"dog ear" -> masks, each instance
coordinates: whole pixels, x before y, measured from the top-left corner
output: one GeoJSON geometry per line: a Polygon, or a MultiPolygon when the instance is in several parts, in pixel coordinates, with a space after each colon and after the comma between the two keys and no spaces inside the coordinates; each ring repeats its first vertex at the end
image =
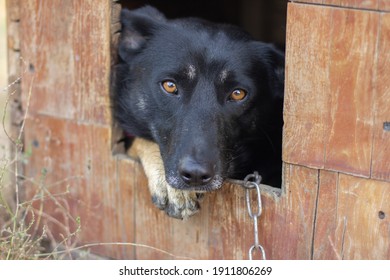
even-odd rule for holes
{"type": "Polygon", "coordinates": [[[267,68],[267,72],[269,76],[268,80],[269,82],[269,86],[272,91],[273,95],[278,98],[283,98],[284,94],[285,65],[285,58],[284,51],[280,48],[272,44],[263,43],[259,42],[255,42],[255,46],[257,55],[259,55],[262,60],[266,62],[267,68]]]}
{"type": "Polygon", "coordinates": [[[122,26],[121,35],[119,43],[119,55],[125,62],[135,53],[141,50],[147,41],[159,27],[163,25],[166,21],[165,16],[152,6],[146,6],[141,8],[131,11],[127,9],[122,9],[120,18],[122,26]]]}

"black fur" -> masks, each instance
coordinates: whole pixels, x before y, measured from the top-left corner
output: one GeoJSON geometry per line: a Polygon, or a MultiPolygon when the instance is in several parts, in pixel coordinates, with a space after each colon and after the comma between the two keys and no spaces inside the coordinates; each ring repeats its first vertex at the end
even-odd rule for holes
{"type": "Polygon", "coordinates": [[[262,175],[264,183],[274,186],[281,186],[281,161],[282,117],[284,78],[284,54],[272,45],[253,40],[249,34],[234,26],[214,23],[194,18],[167,20],[159,11],[149,6],[132,11],[124,9],[121,14],[122,32],[119,47],[120,62],[114,67],[114,115],[126,133],[154,141],[159,145],[165,168],[167,182],[173,187],[180,189],[197,190],[212,190],[220,187],[223,179],[230,178],[242,179],[248,174],[256,170],[262,175]],[[164,91],[161,83],[167,80],[174,81],[178,89],[177,94],[170,94],[164,91]],[[248,95],[241,101],[233,101],[229,94],[236,89],[244,89],[248,95]]]}

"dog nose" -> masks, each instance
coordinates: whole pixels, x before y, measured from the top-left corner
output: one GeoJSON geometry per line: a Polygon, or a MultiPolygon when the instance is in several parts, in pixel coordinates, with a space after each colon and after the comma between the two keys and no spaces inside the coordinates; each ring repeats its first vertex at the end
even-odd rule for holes
{"type": "Polygon", "coordinates": [[[180,161],[179,166],[179,173],[182,179],[187,185],[194,186],[198,186],[205,185],[211,181],[214,176],[214,169],[212,164],[206,164],[208,163],[201,164],[189,157],[187,157],[180,161]]]}

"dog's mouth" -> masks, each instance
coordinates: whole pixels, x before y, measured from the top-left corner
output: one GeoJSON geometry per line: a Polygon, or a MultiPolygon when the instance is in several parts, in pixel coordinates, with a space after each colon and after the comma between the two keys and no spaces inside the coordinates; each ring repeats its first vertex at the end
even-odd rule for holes
{"type": "Polygon", "coordinates": [[[178,175],[173,172],[169,172],[166,176],[166,180],[168,184],[172,187],[176,189],[188,191],[204,192],[208,192],[213,191],[219,189],[222,185],[224,180],[222,176],[218,175],[214,175],[212,179],[211,179],[205,184],[188,184],[178,175]]]}

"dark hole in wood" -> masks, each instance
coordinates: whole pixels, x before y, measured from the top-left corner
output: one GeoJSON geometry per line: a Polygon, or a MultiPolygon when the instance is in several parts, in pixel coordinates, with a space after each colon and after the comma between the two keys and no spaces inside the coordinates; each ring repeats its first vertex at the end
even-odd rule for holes
{"type": "Polygon", "coordinates": [[[384,122],[383,125],[383,129],[386,131],[390,131],[390,122],[384,122]]]}
{"type": "Polygon", "coordinates": [[[35,71],[35,67],[31,62],[29,65],[29,72],[34,73],[35,71]]]}
{"type": "Polygon", "coordinates": [[[38,148],[39,146],[39,141],[35,139],[34,139],[32,143],[35,148],[38,148]]]}
{"type": "Polygon", "coordinates": [[[385,214],[383,211],[379,211],[378,214],[379,219],[384,219],[386,215],[385,214]]]}

